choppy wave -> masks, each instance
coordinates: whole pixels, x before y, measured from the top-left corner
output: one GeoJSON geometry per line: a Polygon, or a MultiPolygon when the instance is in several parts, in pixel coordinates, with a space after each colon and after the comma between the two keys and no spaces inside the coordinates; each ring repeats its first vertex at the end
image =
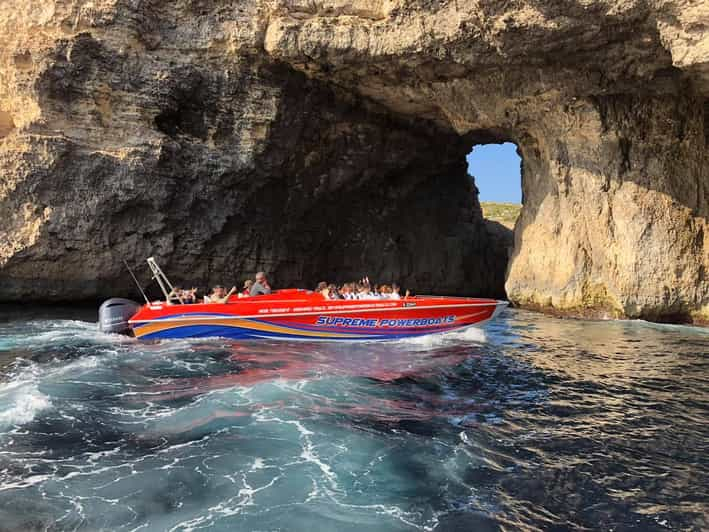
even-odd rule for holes
{"type": "Polygon", "coordinates": [[[49,397],[39,391],[37,384],[30,381],[20,381],[22,380],[0,385],[0,429],[6,429],[6,428],[27,423],[33,419],[36,414],[50,407],[51,403],[49,397]]]}
{"type": "Polygon", "coordinates": [[[4,509],[2,529],[177,530],[314,530],[470,530],[576,528],[640,530],[707,529],[709,432],[706,426],[709,341],[695,332],[634,322],[591,322],[560,320],[515,310],[485,328],[397,342],[351,344],[206,341],[147,343],[96,332],[95,324],[78,320],[4,319],[0,324],[0,501],[4,509]]]}

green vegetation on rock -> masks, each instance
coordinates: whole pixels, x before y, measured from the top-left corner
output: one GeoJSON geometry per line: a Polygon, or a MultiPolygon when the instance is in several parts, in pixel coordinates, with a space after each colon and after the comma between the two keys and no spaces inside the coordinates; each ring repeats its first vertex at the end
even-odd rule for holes
{"type": "Polygon", "coordinates": [[[513,203],[480,202],[483,211],[483,215],[486,219],[498,222],[508,228],[513,229],[516,221],[520,213],[522,205],[513,203]]]}

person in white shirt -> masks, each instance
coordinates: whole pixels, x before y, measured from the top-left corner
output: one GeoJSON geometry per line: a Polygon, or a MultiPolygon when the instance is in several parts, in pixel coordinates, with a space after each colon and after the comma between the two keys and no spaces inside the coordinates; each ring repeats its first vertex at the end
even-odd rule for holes
{"type": "Polygon", "coordinates": [[[363,284],[359,284],[357,285],[356,294],[356,299],[371,299],[371,297],[370,290],[368,286],[363,284]]]}
{"type": "Polygon", "coordinates": [[[353,299],[354,299],[353,286],[351,283],[345,283],[340,290],[340,292],[344,299],[348,300],[353,299]]]}
{"type": "Polygon", "coordinates": [[[392,299],[397,300],[401,299],[400,290],[399,284],[393,283],[391,288],[391,292],[389,295],[389,299],[392,299]]]}
{"type": "Polygon", "coordinates": [[[389,299],[392,292],[392,290],[390,286],[386,285],[381,285],[379,289],[380,297],[382,299],[389,299]]]}

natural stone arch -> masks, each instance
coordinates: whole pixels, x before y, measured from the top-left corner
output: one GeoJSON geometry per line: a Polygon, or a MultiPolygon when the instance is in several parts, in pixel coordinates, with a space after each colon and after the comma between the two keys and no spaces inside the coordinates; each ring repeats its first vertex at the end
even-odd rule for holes
{"type": "MultiPolygon", "coordinates": [[[[688,74],[671,65],[674,47],[663,48],[666,14],[618,9],[612,17],[598,11],[600,25],[574,40],[573,52],[549,33],[544,43],[540,34],[530,34],[525,47],[538,40],[540,55],[520,53],[519,42],[504,30],[467,42],[465,24],[478,25],[481,19],[467,19],[458,5],[448,5],[408,15],[422,23],[406,32],[402,28],[405,17],[384,22],[352,24],[348,34],[316,17],[303,20],[283,18],[272,21],[266,41],[267,51],[316,77],[323,76],[354,88],[397,113],[426,117],[464,136],[474,131],[501,131],[519,146],[524,158],[523,193],[526,201],[519,221],[506,286],[509,298],[521,305],[603,315],[679,320],[706,318],[709,287],[705,272],[709,264],[706,230],[709,207],[709,174],[702,112],[709,90],[701,78],[709,61],[701,58],[688,74]],[[401,59],[387,52],[395,34],[417,50],[401,59]]],[[[600,6],[578,5],[564,7],[564,24],[570,33],[583,26],[581,10],[599,10],[600,6]]],[[[553,2],[532,2],[530,7],[547,20],[559,20],[561,6],[553,2]]],[[[524,26],[529,24],[522,11],[501,13],[491,3],[482,16],[494,18],[507,16],[524,26]]],[[[688,21],[684,13],[674,24],[688,21]]]]}

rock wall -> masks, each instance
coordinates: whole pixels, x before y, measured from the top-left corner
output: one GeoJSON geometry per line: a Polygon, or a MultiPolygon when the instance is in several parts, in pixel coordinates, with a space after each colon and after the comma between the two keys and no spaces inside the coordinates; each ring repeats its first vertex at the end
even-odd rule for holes
{"type": "Polygon", "coordinates": [[[507,288],[517,302],[532,307],[546,307],[602,316],[629,316],[674,321],[701,320],[706,313],[709,236],[707,229],[708,201],[706,147],[701,116],[695,113],[701,106],[696,95],[681,93],[640,98],[627,95],[601,96],[578,105],[574,112],[578,119],[572,126],[574,132],[563,140],[540,142],[539,147],[544,161],[541,173],[552,188],[544,193],[527,181],[523,191],[537,211],[525,210],[517,227],[515,253],[508,272],[507,288]]]}
{"type": "Polygon", "coordinates": [[[0,13],[0,68],[0,218],[0,300],[97,298],[131,289],[120,259],[134,263],[154,254],[177,279],[202,284],[239,278],[264,267],[280,284],[310,284],[321,279],[343,280],[365,274],[387,281],[394,278],[419,291],[502,295],[507,260],[506,237],[484,223],[465,165],[465,155],[475,143],[515,141],[523,158],[523,212],[517,224],[505,288],[515,304],[568,312],[678,320],[709,319],[709,227],[709,164],[707,145],[709,125],[709,9],[703,1],[517,1],[362,0],[158,1],[99,0],[92,2],[10,0],[0,13]]]}

